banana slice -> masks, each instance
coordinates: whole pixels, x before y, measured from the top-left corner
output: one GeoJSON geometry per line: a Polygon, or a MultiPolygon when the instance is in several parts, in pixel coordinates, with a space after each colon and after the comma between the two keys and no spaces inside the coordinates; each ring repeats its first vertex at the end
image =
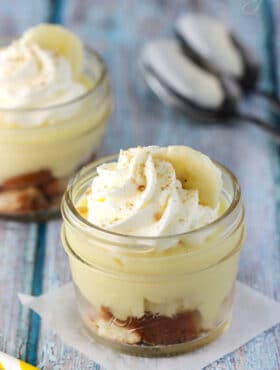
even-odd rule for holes
{"type": "Polygon", "coordinates": [[[199,199],[201,204],[215,208],[218,204],[222,187],[222,179],[221,172],[215,164],[205,155],[198,151],[186,146],[170,146],[161,149],[153,155],[157,158],[169,161],[173,166],[176,172],[176,176],[181,182],[184,188],[189,189],[195,189],[199,191],[199,199]]]}
{"type": "Polygon", "coordinates": [[[73,33],[61,26],[50,24],[41,24],[26,31],[22,36],[21,41],[26,44],[34,43],[38,45],[42,48],[51,50],[68,59],[71,65],[74,79],[79,79],[81,75],[83,63],[83,47],[82,43],[78,37],[73,33]]]}

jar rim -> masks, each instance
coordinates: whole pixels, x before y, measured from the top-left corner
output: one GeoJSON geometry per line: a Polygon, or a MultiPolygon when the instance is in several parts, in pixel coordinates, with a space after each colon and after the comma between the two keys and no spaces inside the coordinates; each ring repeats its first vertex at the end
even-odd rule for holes
{"type": "Polygon", "coordinates": [[[83,167],[69,182],[63,197],[61,208],[62,215],[65,220],[69,221],[69,218],[65,209],[65,205],[69,211],[75,224],[85,228],[85,232],[90,233],[93,231],[97,231],[105,235],[118,238],[122,240],[149,241],[157,241],[174,239],[197,235],[199,233],[216,228],[220,223],[229,219],[232,214],[241,202],[241,189],[238,181],[235,175],[226,167],[217,161],[213,161],[220,169],[228,175],[232,183],[234,189],[231,203],[229,205],[223,214],[210,223],[196,229],[181,233],[157,236],[141,236],[121,233],[104,229],[92,223],[80,215],[75,206],[72,200],[72,194],[74,186],[81,177],[85,175],[85,172],[92,171],[101,164],[118,158],[118,154],[114,154],[102,158],[83,167]]]}
{"type": "MultiPolygon", "coordinates": [[[[100,68],[100,73],[97,78],[94,85],[81,94],[65,102],[46,106],[30,108],[10,108],[0,107],[0,112],[7,113],[36,113],[45,111],[49,111],[61,108],[66,107],[79,102],[83,100],[97,91],[104,81],[108,73],[107,67],[101,55],[93,48],[85,44],[84,48],[87,53],[98,61],[100,68]]],[[[37,127],[32,127],[27,129],[26,127],[1,127],[0,130],[8,132],[16,131],[18,132],[22,130],[28,132],[48,129],[50,126],[39,126],[37,127]]],[[[1,40],[9,39],[8,37],[1,40]]]]}

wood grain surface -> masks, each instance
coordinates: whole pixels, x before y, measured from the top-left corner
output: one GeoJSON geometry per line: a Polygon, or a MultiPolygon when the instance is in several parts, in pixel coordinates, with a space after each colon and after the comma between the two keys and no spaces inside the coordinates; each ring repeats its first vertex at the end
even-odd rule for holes
{"type": "MultiPolygon", "coordinates": [[[[264,134],[248,124],[237,122],[233,125],[206,124],[194,121],[164,105],[149,91],[138,68],[138,57],[145,42],[165,35],[172,35],[172,25],[179,14],[188,10],[205,11],[225,19],[258,57],[263,67],[261,86],[278,92],[280,88],[280,68],[277,68],[280,57],[280,3],[276,0],[101,0],[82,0],[24,1],[0,2],[0,30],[2,34],[18,33],[36,23],[47,20],[64,24],[75,32],[87,43],[99,50],[106,60],[111,76],[115,100],[115,110],[109,125],[102,154],[114,153],[120,149],[138,145],[149,145],[188,144],[200,150],[226,165],[236,173],[242,186],[247,213],[248,239],[242,255],[238,279],[280,302],[280,253],[279,232],[280,210],[280,175],[279,148],[264,134]]],[[[100,369],[99,365],[62,343],[55,333],[42,326],[38,316],[21,307],[16,296],[17,291],[33,294],[45,292],[71,279],[68,264],[60,242],[60,220],[38,225],[0,222],[0,256],[2,263],[0,274],[0,350],[25,359],[45,370],[56,369],[76,370],[87,369],[100,369]]],[[[280,324],[262,334],[235,352],[208,366],[207,370],[213,369],[280,370],[280,324]]],[[[277,122],[277,117],[268,110],[268,106],[255,99],[251,99],[242,105],[242,109],[260,114],[277,122]]]]}

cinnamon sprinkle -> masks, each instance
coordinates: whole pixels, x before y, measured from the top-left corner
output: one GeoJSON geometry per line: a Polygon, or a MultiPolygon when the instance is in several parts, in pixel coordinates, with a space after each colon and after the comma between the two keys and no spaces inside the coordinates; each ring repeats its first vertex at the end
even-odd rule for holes
{"type": "Polygon", "coordinates": [[[162,214],[158,212],[159,213],[155,213],[154,216],[155,220],[158,221],[161,219],[162,215],[162,214]]]}
{"type": "Polygon", "coordinates": [[[138,188],[139,191],[142,192],[144,191],[146,187],[144,186],[146,185],[139,185],[138,188]]]}
{"type": "Polygon", "coordinates": [[[77,210],[83,217],[86,213],[87,215],[88,209],[88,208],[84,206],[84,208],[82,205],[81,207],[77,207],[77,210]]]}

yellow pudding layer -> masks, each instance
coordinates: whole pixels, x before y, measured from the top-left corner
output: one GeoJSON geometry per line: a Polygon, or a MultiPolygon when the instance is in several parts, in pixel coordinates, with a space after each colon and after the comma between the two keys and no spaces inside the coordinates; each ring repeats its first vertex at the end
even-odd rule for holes
{"type": "Polygon", "coordinates": [[[106,125],[112,110],[112,103],[110,99],[104,101],[98,106],[91,102],[91,97],[87,97],[79,111],[70,118],[61,123],[57,126],[43,127],[27,129],[0,129],[1,133],[0,140],[0,164],[1,168],[0,179],[0,183],[11,177],[27,173],[34,172],[40,169],[49,169],[55,177],[62,178],[70,176],[82,161],[87,159],[91,153],[97,151],[102,142],[106,125]]]}
{"type": "MultiPolygon", "coordinates": [[[[124,320],[130,316],[140,317],[144,315],[145,311],[149,311],[169,316],[181,311],[198,309],[202,316],[203,328],[210,328],[214,326],[219,317],[223,306],[233,289],[238,266],[239,250],[245,238],[243,220],[238,228],[227,240],[221,240],[218,248],[213,237],[199,244],[195,236],[189,236],[184,242],[180,241],[177,246],[160,253],[153,250],[145,251],[140,248],[137,252],[129,253],[129,248],[119,249],[117,245],[108,246],[98,240],[98,232],[95,241],[90,241],[87,234],[76,231],[70,227],[64,226],[63,233],[64,245],[69,256],[73,279],[83,296],[97,309],[103,306],[108,307],[116,318],[124,320]]],[[[219,233],[218,228],[214,233],[219,233]]]]}

